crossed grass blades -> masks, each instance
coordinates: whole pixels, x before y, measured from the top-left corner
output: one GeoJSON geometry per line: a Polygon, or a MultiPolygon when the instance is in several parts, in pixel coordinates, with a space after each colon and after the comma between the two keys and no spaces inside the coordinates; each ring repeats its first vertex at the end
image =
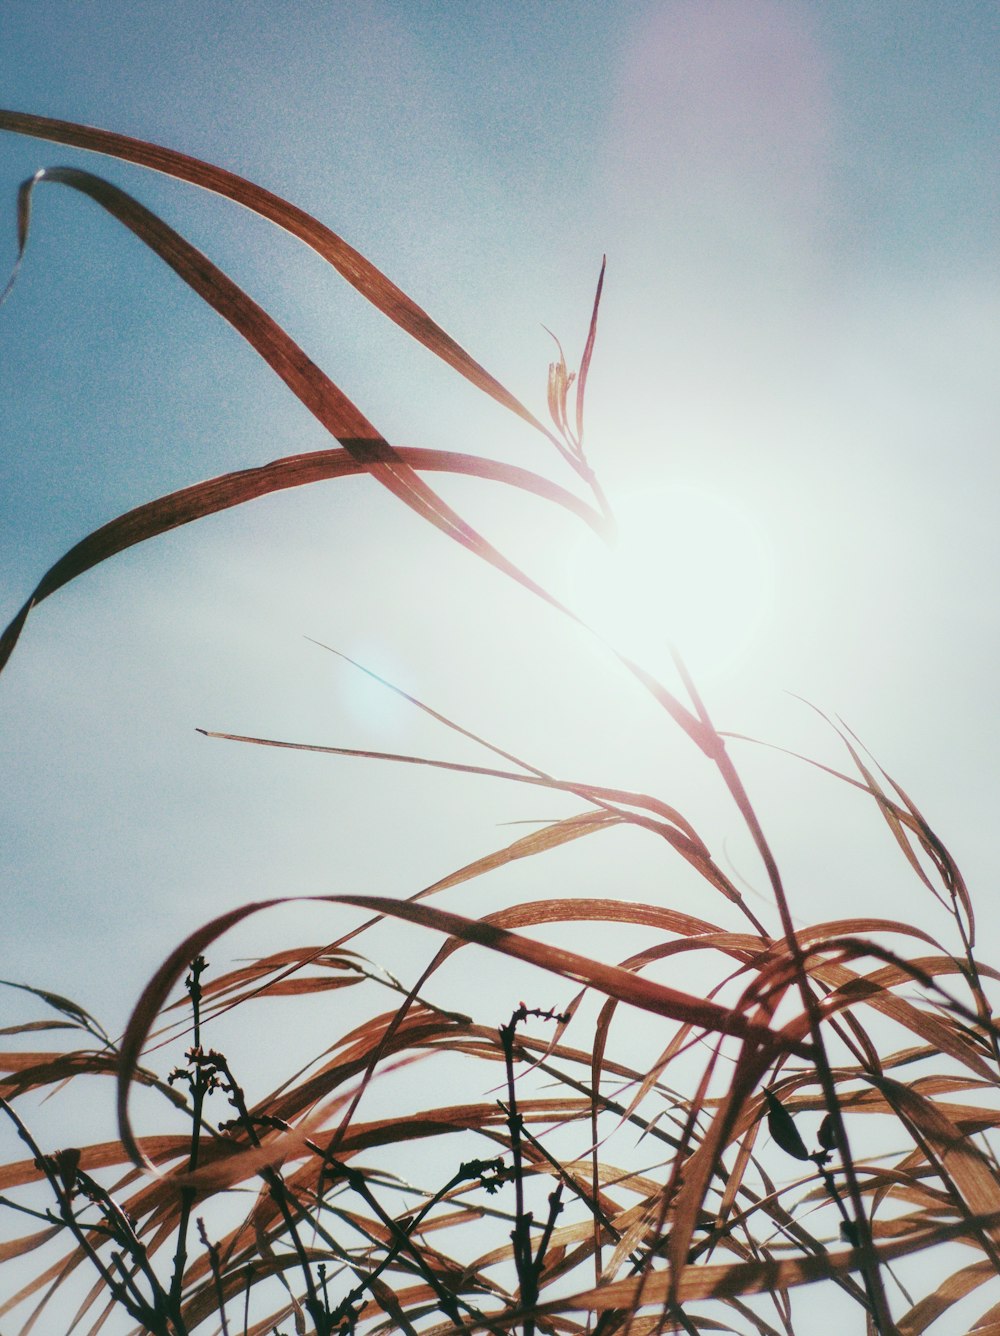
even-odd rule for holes
{"type": "MultiPolygon", "coordinates": [[[[915,925],[865,917],[795,929],[780,872],[726,743],[750,741],[717,730],[681,662],[685,702],[620,653],[618,657],[722,778],[764,864],[782,932],[770,935],[683,814],[659,796],[553,777],[387,683],[382,684],[490,752],[493,766],[453,765],[408,755],[383,759],[491,776],[579,797],[580,813],[538,829],[400,901],[355,894],[322,898],[371,915],[332,942],[287,949],[216,974],[205,961],[227,931],[284,901],[248,904],[197,928],[163,961],[117,1041],[71,999],[13,982],[43,1008],[38,1020],[3,1031],[25,1043],[59,1032],[52,1050],[4,1052],[0,1103],[10,1137],[0,1176],[0,1203],[21,1230],[0,1246],[15,1285],[0,1292],[0,1320],[19,1332],[128,1331],[160,1335],[390,1332],[795,1333],[797,1287],[823,1280],[858,1304],[857,1330],[915,1336],[982,1288],[976,1333],[1000,1333],[1000,1175],[993,1145],[1000,1037],[985,988],[998,974],[975,958],[973,909],[959,870],[912,800],[839,725],[852,773],[819,767],[871,798],[922,891],[938,900],[951,923],[952,949],[915,925]],[[538,856],[623,824],[643,828],[744,918],[742,932],[656,904],[553,896],[473,919],[433,907],[432,896],[515,860],[538,856]],[[364,1017],[263,1097],[247,1099],[237,1065],[211,1043],[211,1027],[254,1003],[312,1002],[345,987],[365,996],[364,1017]],[[530,962],[551,974],[553,995],[575,985],[564,1011],[539,998],[503,1018],[472,1017],[434,1004],[434,974],[456,952],[470,946],[530,962]],[[82,1075],[111,1077],[117,1088],[119,1138],[95,1145],[42,1146],[21,1111],[41,1094],[59,1098],[72,1129],[74,1082],[82,1075]],[[415,1063],[456,1059],[485,1098],[371,1117],[365,1101],[415,1063]],[[366,932],[389,917],[442,935],[435,959],[409,988],[358,950],[366,932]],[[535,940],[529,929],[552,923],[611,921],[645,928],[651,945],[614,964],[535,940]],[[656,1017],[664,1046],[640,1069],[611,1047],[611,1023],[622,1007],[656,1017]],[[708,998],[691,996],[646,977],[654,964],[693,952],[718,982],[708,998]],[[894,1263],[950,1241],[944,1279],[922,1294],[894,1263]],[[147,1110],[159,1101],[167,1131],[137,1134],[130,1109],[136,1087],[147,1110]],[[891,1131],[891,1150],[871,1156],[858,1149],[876,1120],[891,1131]],[[411,1151],[413,1166],[448,1166],[433,1184],[395,1169],[411,1151]],[[164,1073],[151,1064],[165,1049],[175,1057],[164,1073]],[[600,1002],[592,1025],[582,1002],[600,1002]]],[[[589,497],[497,460],[391,444],[264,310],[165,222],[110,182],[75,167],[43,169],[20,188],[18,270],[25,254],[35,191],[51,182],[85,194],[132,231],[242,335],[339,444],[199,483],[134,509],[85,537],[44,575],[0,640],[2,669],[36,604],[102,560],[170,529],[283,488],[365,472],[450,537],[570,618],[576,615],[484,539],[436,495],[425,475],[450,470],[538,494],[607,534],[612,515],[584,451],[585,390],[597,327],[603,269],[578,373],[570,373],[562,348],[549,370],[547,426],[359,253],[308,213],[232,173],[158,146],[76,124],[5,111],[0,128],[129,161],[225,196],[299,238],[395,323],[546,440],[589,497]]],[[[346,755],[381,755],[272,739],[231,740],[346,755]]]]}

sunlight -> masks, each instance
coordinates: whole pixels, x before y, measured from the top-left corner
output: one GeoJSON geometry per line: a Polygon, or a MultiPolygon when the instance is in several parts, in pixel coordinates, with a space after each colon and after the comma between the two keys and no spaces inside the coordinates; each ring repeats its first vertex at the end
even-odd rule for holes
{"type": "Polygon", "coordinates": [[[613,549],[587,541],[569,555],[565,571],[570,605],[615,646],[654,672],[664,667],[672,645],[678,649],[699,681],[718,679],[737,671],[768,621],[773,595],[773,555],[765,532],[746,510],[724,495],[686,483],[633,489],[612,500],[620,531],[613,549]]]}

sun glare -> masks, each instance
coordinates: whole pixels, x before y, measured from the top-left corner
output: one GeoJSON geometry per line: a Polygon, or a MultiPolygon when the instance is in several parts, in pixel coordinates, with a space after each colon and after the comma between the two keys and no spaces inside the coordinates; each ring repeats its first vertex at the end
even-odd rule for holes
{"type": "Polygon", "coordinates": [[[678,484],[632,490],[612,500],[620,532],[612,547],[589,541],[571,554],[565,574],[570,605],[615,647],[652,671],[659,671],[675,647],[701,682],[726,676],[738,669],[767,623],[773,592],[773,556],[764,530],[747,511],[729,498],[701,487],[678,484]]]}

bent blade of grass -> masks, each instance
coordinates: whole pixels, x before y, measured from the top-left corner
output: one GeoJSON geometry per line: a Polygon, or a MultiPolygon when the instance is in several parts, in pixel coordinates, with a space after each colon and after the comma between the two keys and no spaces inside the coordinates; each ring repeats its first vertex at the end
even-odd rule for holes
{"type": "Polygon", "coordinates": [[[424,766],[550,788],[555,791],[571,792],[589,801],[598,802],[631,824],[645,828],[662,837],[716,890],[741,910],[762,938],[770,940],[763,925],[747,905],[741,893],[715,862],[706,846],[686,819],[674,808],[649,794],[570,781],[561,781],[534,770],[525,775],[489,768],[416,756],[293,742],[232,734],[198,728],[197,731],[210,738],[276,748],[424,766]],[[659,821],[616,805],[627,804],[655,813],[659,821]]]}
{"type": "Polygon", "coordinates": [[[421,308],[359,252],[316,218],[279,196],[231,172],[175,150],[94,127],[8,110],[0,110],[0,129],[115,157],[190,183],[227,198],[274,223],[311,247],[366,299],[410,335],[488,395],[556,443],[545,427],[518,399],[479,364],[421,308]]]}
{"type": "Polygon", "coordinates": [[[446,890],[518,860],[535,856],[587,836],[626,822],[627,818],[621,814],[603,809],[594,809],[549,824],[491,854],[484,856],[446,876],[420,892],[413,899],[422,898],[446,890]]]}
{"type": "MultiPolygon", "coordinates": [[[[0,671],[11,655],[30,610],[73,579],[128,548],[199,519],[288,488],[309,485],[327,480],[370,473],[376,458],[366,459],[366,442],[357,441],[352,452],[342,448],[288,456],[259,467],[236,471],[195,484],[138,506],[97,529],[74,546],[46,572],[19,613],[0,636],[0,671]]],[[[598,523],[597,513],[569,492],[541,476],[518,467],[457,452],[401,447],[394,452],[406,466],[416,471],[455,473],[503,483],[542,497],[579,516],[594,528],[598,523]]]]}
{"type": "MultiPolygon", "coordinates": [[[[681,1167],[679,1161],[675,1173],[679,1185],[670,1212],[670,1227],[666,1247],[671,1279],[669,1295],[676,1302],[684,1302],[683,1278],[692,1268],[689,1262],[692,1241],[711,1182],[717,1172],[727,1146],[735,1139],[738,1120],[752,1092],[774,1061],[775,1051],[747,1042],[738,1056],[729,1084],[712,1117],[707,1130],[681,1167]]],[[[649,1272],[644,1279],[652,1279],[649,1272]]]]}
{"type": "Polygon", "coordinates": [[[66,1018],[73,1028],[80,1029],[109,1044],[110,1039],[103,1027],[87,1010],[72,1000],[54,992],[7,980],[0,980],[0,986],[28,993],[37,997],[66,1018]]]}
{"type": "MultiPolygon", "coordinates": [[[[975,941],[975,918],[973,906],[965,882],[954,860],[907,793],[876,760],[875,764],[885,780],[892,788],[912,820],[914,833],[942,880],[950,896],[964,912],[966,917],[966,941],[970,963],[975,966],[970,953],[975,941]]],[[[864,745],[853,731],[841,720],[841,727],[837,730],[847,745],[858,768],[865,774],[865,768],[848,740],[848,734],[860,747],[864,745]]]]}
{"type": "Polygon", "coordinates": [[[864,934],[895,934],[911,936],[936,948],[942,955],[946,954],[945,949],[935,937],[917,926],[899,921],[870,917],[860,917],[828,921],[800,928],[796,935],[803,949],[820,945],[829,939],[850,936],[858,937],[864,934]]]}
{"type": "Polygon", "coordinates": [[[1000,1303],[995,1303],[975,1320],[969,1329],[969,1336],[1000,1336],[1000,1303]]]}
{"type": "MultiPolygon", "coordinates": [[[[572,781],[558,780],[543,774],[522,774],[490,768],[411,755],[294,742],[233,734],[199,728],[195,730],[208,738],[275,748],[423,766],[542,787],[569,793],[591,801],[598,799],[607,803],[626,804],[646,809],[661,818],[658,822],[619,808],[610,809],[624,820],[641,825],[659,834],[686,856],[707,866],[711,861],[706,847],[686,820],[673,808],[648,794],[572,781]]],[[[707,878],[715,884],[714,876],[707,878]]]]}
{"type": "Polygon", "coordinates": [[[0,1243],[0,1263],[10,1261],[31,1252],[55,1238],[61,1231],[61,1225],[54,1225],[44,1230],[0,1243]]]}
{"type": "Polygon", "coordinates": [[[970,953],[975,940],[975,922],[973,906],[965,882],[952,857],[908,795],[873,757],[874,764],[897,795],[899,803],[890,798],[859,752],[868,750],[854,732],[842,721],[835,722],[821,709],[802,697],[794,696],[818,715],[840,739],[862,777],[861,782],[806,757],[797,758],[864,790],[873,797],[905,857],[923,884],[939,902],[947,907],[947,903],[930,881],[906,835],[907,830],[914,837],[940,877],[948,893],[965,913],[967,924],[967,946],[970,953]]]}
{"type": "MultiPolygon", "coordinates": [[[[806,755],[764,740],[729,730],[720,730],[720,737],[734,741],[748,743],[771,750],[806,764],[872,797],[876,802],[896,837],[900,826],[911,832],[922,845],[936,869],[946,880],[954,878],[955,892],[967,914],[972,914],[964,881],[951,856],[902,788],[879,766],[880,771],[899,796],[902,805],[890,798],[873,778],[868,767],[860,766],[867,779],[863,781],[806,755]]],[[[904,840],[902,852],[926,886],[926,872],[914,859],[914,853],[908,842],[904,840]]],[[[819,709],[803,698],[796,697],[822,717],[844,742],[843,732],[819,709]]],[[[929,887],[940,903],[944,903],[937,891],[929,887]]]]}
{"type": "MultiPolygon", "coordinates": [[[[573,898],[564,896],[524,902],[482,916],[476,922],[505,929],[510,929],[562,922],[604,922],[648,927],[685,934],[701,934],[702,922],[672,909],[641,902],[592,897],[573,898]]],[[[444,960],[473,940],[455,936],[441,947],[432,966],[422,975],[422,984],[444,960]]],[[[671,951],[700,946],[700,939],[692,943],[676,942],[656,947],[632,959],[659,958],[671,951]]],[[[616,968],[631,973],[633,964],[631,959],[616,968]]]]}
{"type": "MultiPolygon", "coordinates": [[[[809,965],[810,974],[835,988],[820,1004],[824,1015],[833,1015],[836,1011],[863,1003],[893,1020],[923,1040],[934,1050],[948,1056],[986,1080],[995,1080],[995,1071],[984,1059],[983,1052],[975,1047],[962,1027],[950,1018],[921,1007],[894,993],[868,975],[860,974],[836,963],[820,961],[809,965]]],[[[899,981],[906,981],[902,974],[899,981]]]]}

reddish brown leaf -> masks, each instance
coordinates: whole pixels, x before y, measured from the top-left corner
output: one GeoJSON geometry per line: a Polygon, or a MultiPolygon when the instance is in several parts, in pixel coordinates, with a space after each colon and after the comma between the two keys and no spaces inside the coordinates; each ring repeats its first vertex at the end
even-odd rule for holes
{"type": "Polygon", "coordinates": [[[64,144],[128,161],[224,196],[280,226],[316,251],[373,305],[423,345],[504,406],[548,436],[546,429],[526,408],[432,320],[430,316],[355,249],[311,215],[277,195],[229,171],[165,147],[93,127],[14,111],[0,111],[0,129],[64,144]]]}

